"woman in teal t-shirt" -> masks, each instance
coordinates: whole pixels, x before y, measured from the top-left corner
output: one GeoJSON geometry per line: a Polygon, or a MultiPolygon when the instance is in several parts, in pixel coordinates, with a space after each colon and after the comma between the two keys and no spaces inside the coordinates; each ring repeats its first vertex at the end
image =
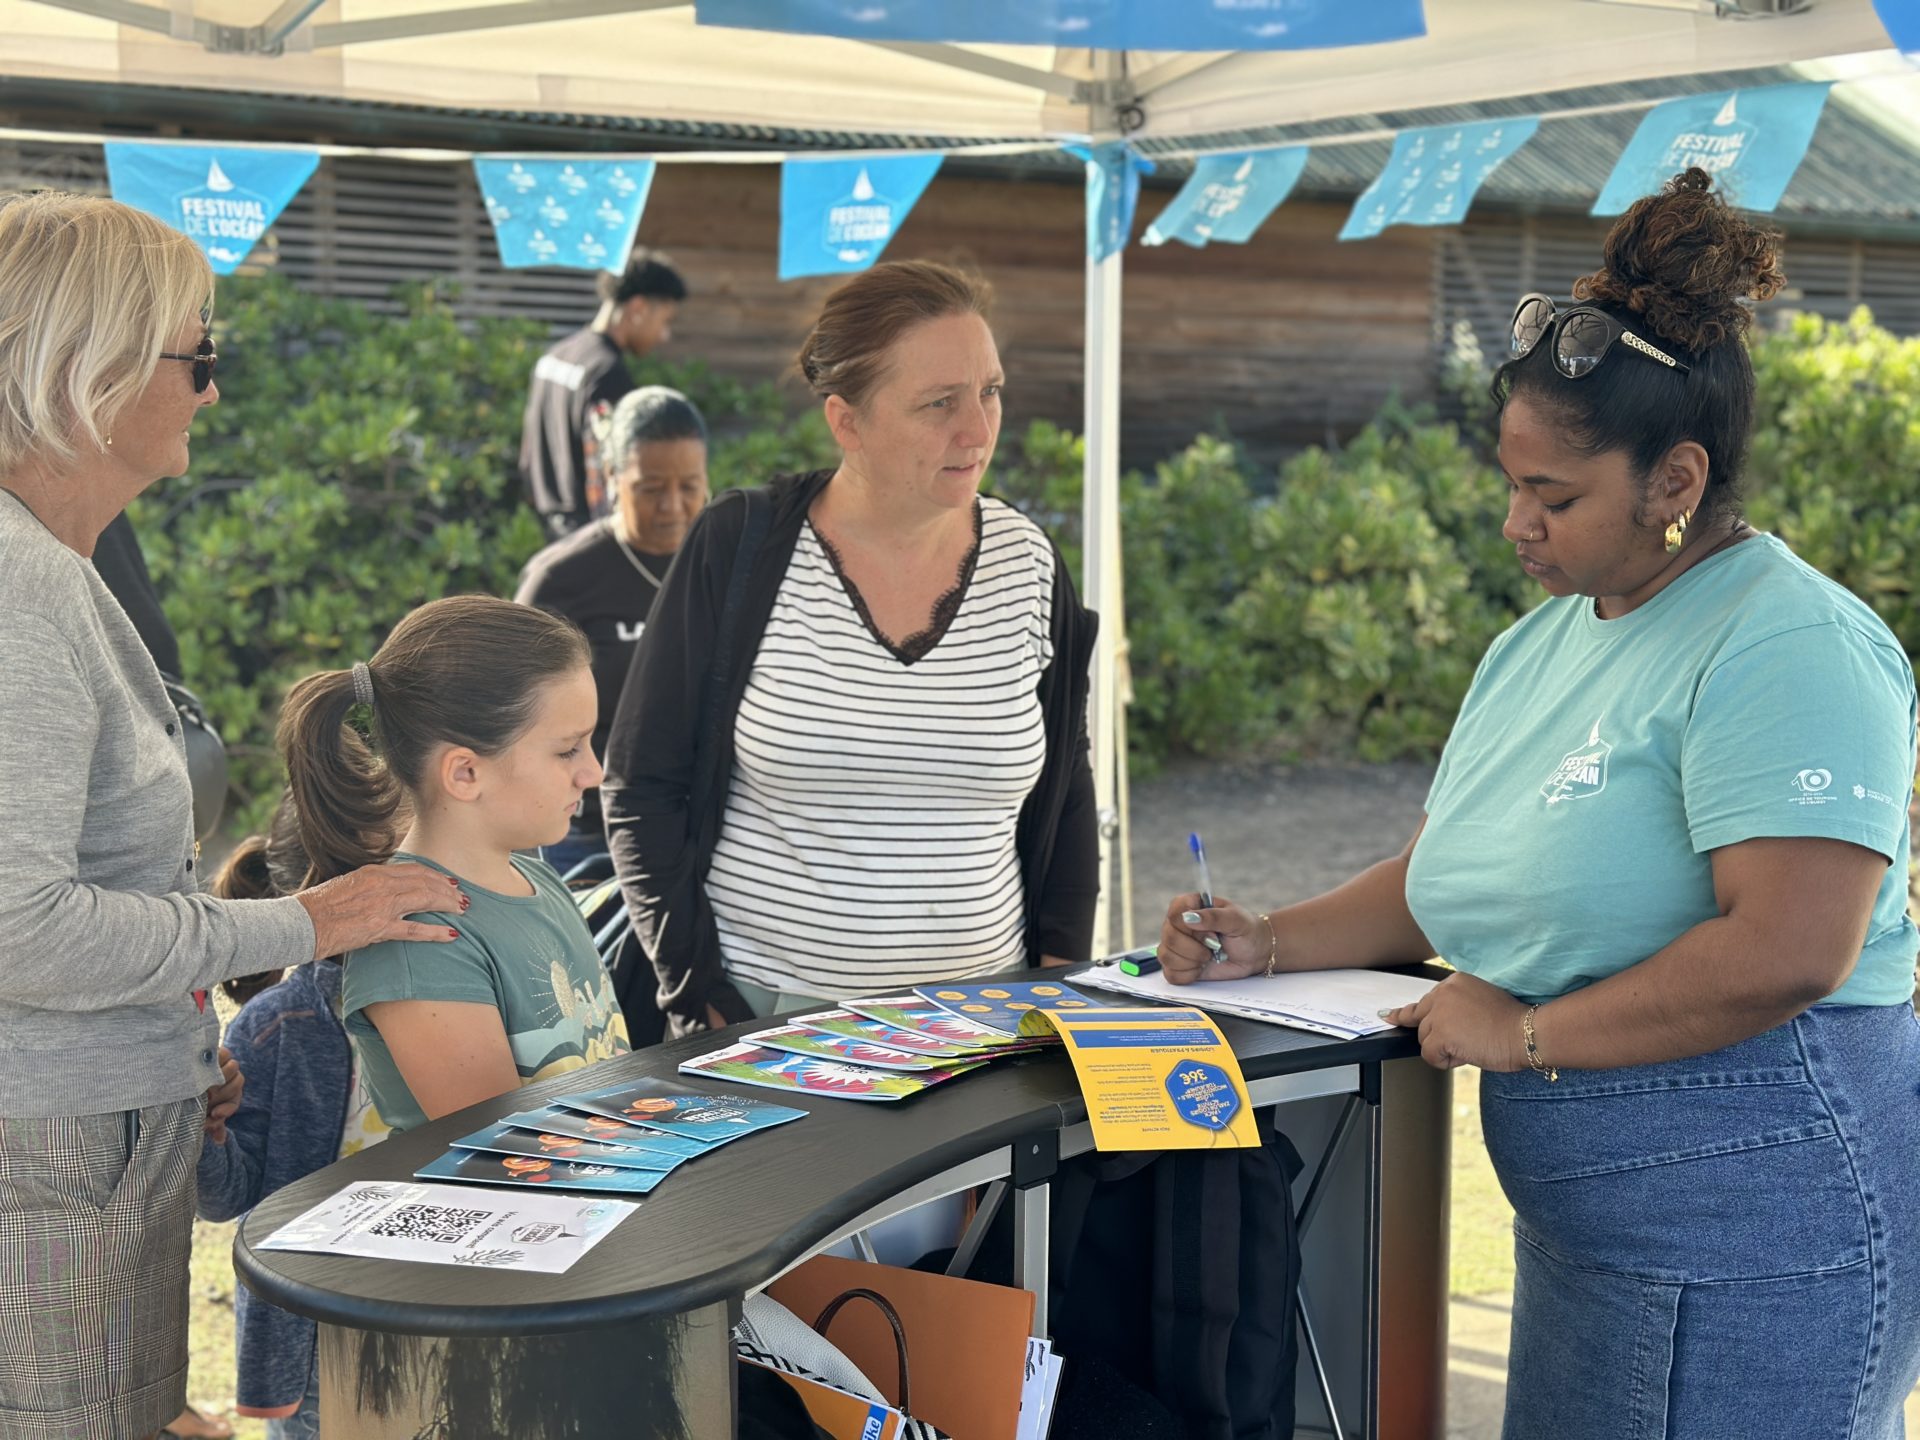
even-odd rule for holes
{"type": "Polygon", "coordinates": [[[1744,522],[1736,499],[1755,405],[1743,302],[1779,291],[1776,239],[1736,217],[1693,169],[1624,215],[1572,303],[1528,295],[1515,310],[1512,357],[1498,375],[1499,457],[1512,496],[1503,533],[1550,598],[1494,642],[1480,665],[1440,764],[1422,826],[1404,851],[1324,896],[1265,915],[1179,896],[1162,933],[1162,963],[1175,982],[1446,957],[1460,972],[1388,1019],[1416,1029],[1429,1064],[1480,1066],[1487,1148],[1515,1211],[1516,1276],[1506,1440],[1893,1439],[1920,1369],[1920,1028],[1913,1005],[1917,932],[1907,914],[1908,824],[1917,750],[1914,672],[1905,651],[1871,609],[1744,522]],[[1215,963],[1201,939],[1211,931],[1227,942],[1215,963]]]}

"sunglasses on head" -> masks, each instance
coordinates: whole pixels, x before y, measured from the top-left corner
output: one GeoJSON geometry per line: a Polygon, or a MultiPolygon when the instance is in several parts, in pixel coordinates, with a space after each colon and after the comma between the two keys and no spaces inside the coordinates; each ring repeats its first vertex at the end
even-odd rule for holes
{"type": "Polygon", "coordinates": [[[192,354],[161,352],[157,358],[187,362],[193,365],[192,378],[193,389],[196,394],[204,393],[211,382],[218,357],[212,340],[209,335],[201,341],[192,354]]]}
{"type": "Polygon", "coordinates": [[[1591,374],[1603,362],[1617,341],[1685,376],[1691,368],[1628,329],[1603,310],[1592,305],[1575,305],[1561,311],[1550,296],[1531,292],[1520,299],[1511,322],[1511,360],[1522,360],[1551,336],[1553,366],[1564,377],[1575,381],[1591,374]]]}

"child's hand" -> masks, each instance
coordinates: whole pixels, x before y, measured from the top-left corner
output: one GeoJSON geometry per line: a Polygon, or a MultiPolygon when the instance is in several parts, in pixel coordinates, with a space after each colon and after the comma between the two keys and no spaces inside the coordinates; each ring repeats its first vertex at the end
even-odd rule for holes
{"type": "Polygon", "coordinates": [[[223,1078],[222,1083],[206,1091],[207,1109],[205,1120],[205,1134],[216,1144],[225,1144],[227,1136],[226,1120],[238,1111],[244,1083],[244,1076],[226,1047],[219,1048],[219,1062],[223,1078]]]}

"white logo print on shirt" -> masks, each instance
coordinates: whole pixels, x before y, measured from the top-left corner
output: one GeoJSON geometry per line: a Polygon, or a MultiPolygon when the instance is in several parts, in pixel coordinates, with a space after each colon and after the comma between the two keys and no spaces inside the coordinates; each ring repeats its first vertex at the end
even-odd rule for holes
{"type": "Polygon", "coordinates": [[[1600,720],[1597,719],[1585,745],[1565,755],[1540,791],[1550,806],[1565,800],[1587,798],[1599,794],[1605,789],[1612,745],[1600,739],[1600,720]]]}
{"type": "Polygon", "coordinates": [[[1830,802],[1834,797],[1826,793],[1834,781],[1831,772],[1824,768],[1808,768],[1800,770],[1793,778],[1791,784],[1798,793],[1790,798],[1790,802],[1799,805],[1822,805],[1830,802]]]}

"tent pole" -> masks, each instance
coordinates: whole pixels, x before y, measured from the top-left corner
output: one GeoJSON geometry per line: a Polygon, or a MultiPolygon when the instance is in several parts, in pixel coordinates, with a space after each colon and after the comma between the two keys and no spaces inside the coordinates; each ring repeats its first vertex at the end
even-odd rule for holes
{"type": "Polygon", "coordinates": [[[1116,723],[1118,699],[1116,658],[1124,627],[1119,557],[1119,515],[1118,511],[1120,360],[1122,310],[1122,252],[1100,261],[1088,255],[1085,298],[1083,552],[1084,602],[1100,614],[1100,635],[1093,661],[1088,717],[1099,836],[1099,898],[1095,913],[1093,952],[1096,957],[1112,952],[1114,845],[1122,844],[1116,800],[1117,767],[1125,761],[1119,752],[1116,723]]]}

